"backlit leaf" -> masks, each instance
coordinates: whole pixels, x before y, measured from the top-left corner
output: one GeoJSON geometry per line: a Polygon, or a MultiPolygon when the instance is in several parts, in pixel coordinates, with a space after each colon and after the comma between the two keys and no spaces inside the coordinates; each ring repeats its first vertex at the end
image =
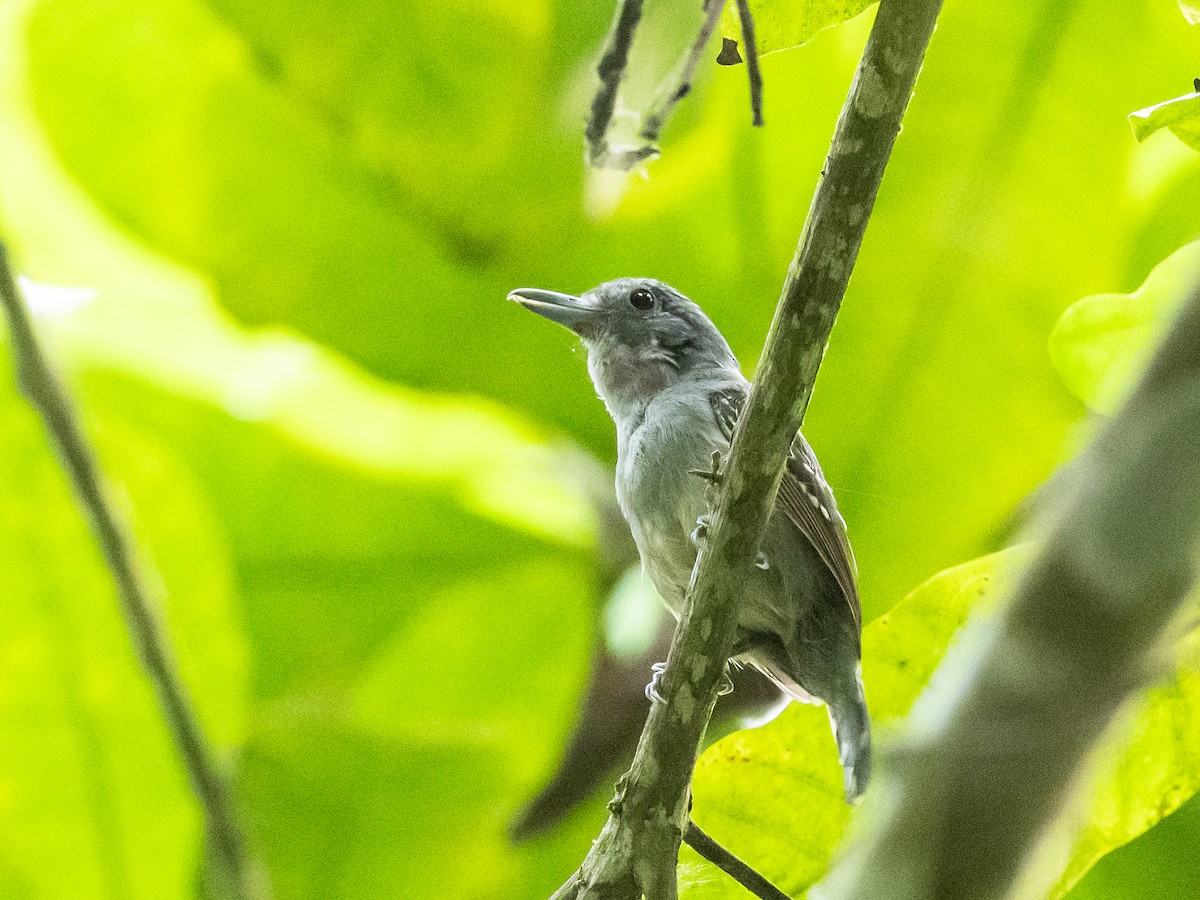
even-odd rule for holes
{"type": "Polygon", "coordinates": [[[1157,339],[1165,332],[1176,309],[1200,281],[1200,242],[1184,246],[1154,269],[1141,287],[1131,294],[1103,294],[1085,298],[1068,308],[1051,333],[1049,347],[1054,364],[1073,393],[1098,411],[1113,414],[1130,390],[1149,358],[1157,339]]]}

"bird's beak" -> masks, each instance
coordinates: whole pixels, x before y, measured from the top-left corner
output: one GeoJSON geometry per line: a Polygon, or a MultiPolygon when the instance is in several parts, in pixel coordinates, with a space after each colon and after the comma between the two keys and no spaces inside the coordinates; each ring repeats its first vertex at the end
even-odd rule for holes
{"type": "Polygon", "coordinates": [[[546,290],[527,288],[522,288],[511,291],[507,298],[519,303],[526,308],[579,334],[583,334],[594,320],[598,311],[596,307],[575,296],[546,290]]]}

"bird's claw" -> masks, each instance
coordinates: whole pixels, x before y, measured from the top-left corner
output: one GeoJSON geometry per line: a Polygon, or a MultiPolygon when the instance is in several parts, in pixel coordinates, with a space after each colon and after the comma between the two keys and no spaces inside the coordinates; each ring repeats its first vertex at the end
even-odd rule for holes
{"type": "Polygon", "coordinates": [[[761,570],[769,570],[769,562],[765,553],[760,550],[757,554],[754,565],[761,570]]]}
{"type": "Polygon", "coordinates": [[[666,662],[658,662],[651,665],[652,678],[645,688],[645,696],[653,703],[666,703],[665,698],[663,697],[660,689],[663,683],[666,667],[666,662]]]}
{"type": "MultiPolygon", "coordinates": [[[[651,665],[652,678],[645,688],[645,696],[653,703],[665,703],[666,701],[662,694],[667,662],[658,662],[651,665]]],[[[719,697],[727,695],[733,692],[734,686],[729,674],[728,663],[723,672],[718,686],[717,695],[719,697]]]]}
{"type": "Polygon", "coordinates": [[[722,477],[721,467],[722,459],[721,454],[719,450],[714,450],[711,459],[711,466],[709,470],[703,470],[697,469],[689,470],[689,474],[699,477],[715,485],[720,484],[722,477]]]}
{"type": "Polygon", "coordinates": [[[695,547],[700,548],[707,535],[708,528],[711,524],[711,515],[706,514],[697,518],[697,527],[690,533],[690,540],[695,547]]]}

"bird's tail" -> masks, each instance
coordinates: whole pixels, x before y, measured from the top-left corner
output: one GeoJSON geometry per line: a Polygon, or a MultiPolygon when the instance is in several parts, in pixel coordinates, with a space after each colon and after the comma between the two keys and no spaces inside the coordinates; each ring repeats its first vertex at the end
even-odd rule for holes
{"type": "Polygon", "coordinates": [[[871,739],[870,722],[860,679],[856,679],[856,691],[839,703],[830,703],[828,707],[830,719],[844,774],[844,789],[847,802],[853,804],[858,800],[866,789],[871,773],[871,739]]]}

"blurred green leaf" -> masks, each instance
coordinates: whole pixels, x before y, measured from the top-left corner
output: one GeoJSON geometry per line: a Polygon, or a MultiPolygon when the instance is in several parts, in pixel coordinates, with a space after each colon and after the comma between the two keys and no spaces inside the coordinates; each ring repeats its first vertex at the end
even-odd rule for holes
{"type": "MultiPolygon", "coordinates": [[[[434,847],[462,846],[479,860],[477,866],[449,865],[440,873],[440,897],[471,897],[485,879],[493,896],[515,898],[554,887],[555,868],[527,864],[540,848],[515,853],[508,845],[504,824],[552,763],[571,716],[584,671],[591,613],[589,566],[590,514],[565,472],[555,475],[552,458],[499,419],[465,404],[408,399],[333,364],[317,350],[277,338],[246,342],[195,313],[127,319],[128,304],[99,299],[54,323],[57,344],[82,370],[85,401],[105,429],[127,421],[170,442],[208,494],[232,551],[254,664],[254,704],[237,780],[280,894],[296,897],[374,897],[390,882],[397,896],[421,896],[434,847]],[[119,370],[129,367],[168,383],[181,378],[170,346],[180,335],[188,347],[207,346],[211,372],[187,371],[190,381],[169,394],[119,370]],[[149,356],[130,351],[117,369],[97,366],[118,326],[130,341],[158,348],[149,356]],[[457,791],[461,801],[448,816],[443,802],[457,791]],[[213,402],[217,398],[246,418],[234,419],[213,402]]],[[[111,458],[114,472],[133,477],[111,458]]]]}
{"type": "MultiPolygon", "coordinates": [[[[802,52],[765,58],[767,130],[749,129],[743,70],[712,70],[674,120],[648,179],[580,173],[580,127],[611,6],[561,0],[521,5],[475,0],[450,4],[209,0],[22,0],[0,5],[1,215],[36,280],[96,289],[95,301],[40,320],[73,367],[110,469],[122,481],[142,478],[119,449],[153,442],[200,491],[229,558],[253,676],[248,738],[239,759],[239,782],[284,887],[299,896],[414,895],[436,874],[450,897],[543,895],[579,861],[593,831],[582,818],[537,846],[511,851],[502,824],[549,764],[571,715],[591,611],[590,514],[533,418],[610,457],[613,429],[566,337],[501,300],[519,283],[576,291],[620,274],[663,276],[704,304],[747,364],[757,356],[870,16],[820,34],[802,52]],[[288,332],[247,334],[212,313],[210,293],[242,324],[288,332]]],[[[868,616],[882,612],[925,575],[998,545],[1009,510],[1060,462],[1069,428],[1081,412],[1048,364],[1044,339],[1069,299],[1138,284],[1152,265],[1197,234],[1200,164],[1170,141],[1131,146],[1121,116],[1151,96],[1166,96],[1196,38],[1168,3],[1131,11],[1103,0],[947,6],[886,180],[806,425],[853,528],[868,616]]],[[[835,776],[832,743],[819,712],[814,721],[814,754],[835,776]]],[[[0,895],[22,878],[0,850],[0,895]]],[[[636,52],[659,58],[668,44],[648,33],[636,52]]]]}
{"type": "MultiPolygon", "coordinates": [[[[877,0],[800,0],[794,3],[783,0],[751,0],[750,8],[755,24],[756,41],[760,54],[797,47],[806,43],[823,30],[848,20],[874,4],[877,0]]],[[[722,35],[741,42],[741,28],[735,3],[727,4],[722,17],[722,35]]]]}
{"type": "MultiPolygon", "coordinates": [[[[9,355],[0,345],[0,430],[5,436],[5,452],[0,455],[0,566],[5,574],[5,598],[0,607],[0,716],[0,879],[5,897],[176,897],[192,893],[202,856],[201,819],[150,683],[134,654],[109,574],[34,411],[14,392],[9,355]]],[[[125,430],[118,451],[132,480],[116,493],[139,536],[181,668],[188,677],[205,729],[223,751],[244,740],[246,712],[246,647],[233,605],[230,558],[214,529],[211,510],[169,452],[140,435],[125,430]]]]}
{"type": "Polygon", "coordinates": [[[1085,298],[1068,308],[1050,335],[1049,348],[1052,360],[1069,388],[1082,400],[1098,411],[1110,414],[1116,411],[1147,362],[1159,336],[1164,333],[1178,307],[1200,280],[1200,241],[1181,248],[1153,270],[1141,287],[1131,294],[1104,294],[1085,298]]]}
{"type": "Polygon", "coordinates": [[[434,591],[351,685],[289,697],[262,710],[257,735],[248,748],[243,775],[256,824],[284,897],[425,897],[432,883],[442,897],[524,897],[551,892],[569,872],[567,861],[524,869],[539,847],[516,853],[506,844],[505,823],[548,765],[578,690],[587,631],[572,623],[564,604],[580,591],[578,567],[545,558],[434,591]],[[451,846],[462,848],[463,856],[445,852],[451,846]]]}
{"type": "MultiPolygon", "coordinates": [[[[803,52],[765,59],[768,130],[746,124],[744,72],[710,71],[710,87],[682,106],[648,179],[580,175],[579,123],[591,89],[591,54],[608,24],[609,8],[562,1],[517,14],[475,1],[429,13],[361,0],[328,15],[282,0],[254,13],[232,0],[218,4],[42,0],[28,29],[30,93],[56,153],[102,207],[142,240],[201,271],[240,321],[286,325],[337,350],[374,373],[417,387],[479,393],[552,423],[606,457],[613,453],[612,427],[565,335],[501,300],[519,283],[577,290],[616,275],[653,274],[673,282],[705,305],[746,362],[756,357],[868,23],[865,17],[820,35],[803,52]],[[496,154],[453,152],[492,132],[491,116],[513,135],[496,154]],[[511,104],[474,76],[480,60],[513,82],[511,104]],[[438,198],[432,210],[404,199],[419,189],[438,198]],[[462,31],[464,40],[441,40],[442,28],[462,31]],[[472,253],[450,232],[467,230],[472,253]]],[[[1067,299],[1119,284],[1194,234],[1189,217],[1156,215],[1157,197],[1200,201],[1200,173],[1150,199],[1127,188],[1129,155],[1119,116],[1167,75],[1190,34],[1182,21],[1121,18],[1100,0],[1048,1],[995,13],[967,5],[947,8],[887,178],[806,426],[852,525],[868,613],[880,613],[923,576],[991,548],[1009,510],[1061,460],[1067,427],[1079,413],[1045,360],[1044,339],[1067,299]],[[1152,47],[1135,66],[1119,65],[1137,46],[1152,47]],[[1104,102],[1079,104],[1079,83],[1104,102]],[[981,46],[1005,64],[980,64],[981,46]],[[1084,167],[1069,148],[1091,147],[1084,167]]]]}
{"type": "MultiPolygon", "coordinates": [[[[545,848],[512,851],[504,824],[550,766],[566,729],[582,679],[591,622],[588,565],[590,515],[565,473],[555,476],[550,457],[497,418],[463,405],[404,399],[334,365],[314,349],[277,338],[246,342],[198,313],[127,319],[128,303],[104,295],[44,322],[60,351],[80,369],[82,393],[109,468],[124,483],[145,483],[123,434],[152,431],[178,454],[169,468],[191,472],[210,499],[213,513],[203,520],[228,542],[253,660],[253,703],[239,759],[238,785],[278,888],[289,897],[373,897],[388,879],[399,878],[399,896],[420,896],[433,848],[454,844],[468,849],[479,865],[447,867],[439,896],[471,897],[485,879],[493,896],[519,897],[553,888],[555,866],[533,864],[545,848]],[[126,353],[121,365],[102,365],[115,329],[154,350],[126,353]],[[170,362],[185,357],[178,344],[209,347],[213,370],[170,362]],[[140,381],[157,367],[171,393],[140,381]],[[338,411],[339,434],[321,430],[332,409],[338,411]],[[211,400],[219,397],[251,422],[232,418],[211,400]],[[448,817],[443,800],[456,792],[462,801],[448,817]],[[330,803],[343,827],[330,829],[330,803]],[[518,492],[500,503],[493,491],[518,492]]],[[[163,558],[174,566],[203,564],[189,543],[163,558]]],[[[212,690],[221,689],[219,660],[188,672],[201,683],[213,671],[212,690]]]]}
{"type": "MultiPolygon", "coordinates": [[[[587,528],[547,535],[530,526],[533,521],[565,521],[546,501],[536,501],[525,519],[517,502],[500,515],[475,499],[479,472],[457,471],[459,455],[486,456],[490,438],[514,439],[485,416],[457,415],[451,404],[422,413],[440,430],[454,426],[463,446],[442,450],[441,469],[422,452],[427,431],[386,429],[389,417],[417,414],[396,397],[334,379],[318,365],[298,379],[323,388],[307,398],[340,402],[344,442],[359,414],[378,417],[391,441],[385,466],[371,454],[330,453],[328,446],[297,438],[290,403],[257,405],[253,422],[239,422],[208,403],[150,388],[122,374],[87,367],[85,400],[104,421],[130,420],[172,442],[206,489],[235,555],[236,572],[255,664],[254,705],[237,775],[247,810],[281,895],[295,897],[375,897],[389,883],[395,896],[424,896],[425,874],[438,847],[459,846],[478,862],[439,869],[439,897],[472,897],[486,879],[492,896],[517,898],[553,888],[555,868],[528,864],[539,848],[516,853],[508,845],[504,825],[552,763],[570,720],[584,673],[591,615],[587,528]],[[445,797],[458,797],[449,815],[445,797]]],[[[80,329],[71,341],[104,340],[99,300],[93,315],[62,323],[58,339],[68,347],[64,328],[80,329]]],[[[528,477],[511,458],[504,471],[490,470],[500,486],[537,488],[540,476],[528,477]]],[[[254,354],[247,355],[239,372],[225,353],[225,378],[253,385],[254,354]]],[[[559,508],[583,502],[560,488],[559,508]]],[[[490,465],[505,464],[503,439],[490,465]]],[[[88,353],[77,347],[72,356],[83,363],[88,353]]]]}
{"type": "Polygon", "coordinates": [[[1087,874],[1069,893],[1070,900],[1157,900],[1162,897],[1187,897],[1200,880],[1200,860],[1194,852],[1200,833],[1200,794],[1196,794],[1182,807],[1140,837],[1106,855],[1087,874]]]}
{"type": "Polygon", "coordinates": [[[1159,103],[1153,106],[1130,113],[1128,117],[1136,139],[1142,141],[1155,132],[1166,127],[1181,140],[1200,152],[1200,92],[1194,92],[1189,94],[1159,103]]]}
{"type": "Polygon", "coordinates": [[[480,269],[526,258],[529,247],[550,239],[574,208],[580,185],[578,123],[562,126],[543,112],[555,106],[545,74],[560,36],[565,47],[576,46],[580,38],[549,34],[549,13],[532,2],[519,10],[482,0],[453,6],[362,1],[353,5],[276,2],[267,4],[87,0],[82,4],[45,0],[32,11],[29,27],[34,96],[80,177],[120,222],[214,279],[223,303],[248,324],[283,322],[343,350],[375,372],[417,386],[484,393],[523,405],[536,396],[548,399],[543,411],[573,426],[590,423],[593,436],[612,431],[584,405],[554,402],[544,387],[561,377],[562,356],[540,349],[562,343],[503,299],[515,282],[484,277],[480,269]],[[104,148],[86,135],[91,126],[68,111],[76,102],[111,114],[104,148]],[[77,73],[93,66],[93,76],[76,84],[77,73]]]}
{"type": "MultiPolygon", "coordinates": [[[[443,897],[525,897],[550,891],[582,854],[597,824],[586,815],[536,846],[513,849],[505,832],[507,821],[550,770],[572,717],[586,664],[593,609],[591,582],[592,511],[566,460],[534,430],[489,401],[431,396],[379,383],[312,344],[281,334],[247,335],[220,317],[202,283],[133,245],[94,213],[45,151],[21,104],[0,96],[8,140],[1,146],[0,208],[20,259],[40,281],[89,285],[85,290],[27,284],[39,327],[56,356],[64,360],[108,471],[131,492],[139,518],[162,509],[145,536],[169,585],[190,573],[226,574],[236,598],[240,655],[215,644],[206,658],[204,620],[225,608],[213,594],[179,622],[181,662],[204,710],[214,697],[248,701],[238,728],[213,729],[237,745],[237,787],[281,897],[427,896],[425,875],[437,869],[443,897]],[[175,476],[195,484],[208,512],[193,514],[174,491],[143,498],[175,476]],[[204,533],[168,544],[164,536],[177,515],[204,533]],[[232,660],[242,666],[240,692],[223,675],[232,660]],[[210,543],[223,549],[224,569],[200,551],[210,543]]],[[[160,865],[188,866],[187,880],[163,878],[153,897],[191,897],[199,837],[192,800],[180,780],[176,815],[192,825],[160,865]]],[[[0,858],[0,885],[23,885],[35,844],[5,842],[0,858]]],[[[99,882],[51,892],[32,881],[35,896],[107,896],[99,882]]],[[[149,846],[138,828],[111,827],[112,839],[142,851],[149,846]]],[[[129,740],[145,740],[163,730],[152,706],[129,740]]],[[[51,777],[32,754],[28,779],[51,777]]],[[[53,597],[70,583],[49,582],[44,588],[53,597]]],[[[21,490],[5,479],[0,499],[21,490]]],[[[166,791],[155,810],[174,809],[166,791]]],[[[173,766],[173,748],[162,746],[163,759],[173,766]]],[[[129,645],[116,620],[115,639],[129,645]]]]}

